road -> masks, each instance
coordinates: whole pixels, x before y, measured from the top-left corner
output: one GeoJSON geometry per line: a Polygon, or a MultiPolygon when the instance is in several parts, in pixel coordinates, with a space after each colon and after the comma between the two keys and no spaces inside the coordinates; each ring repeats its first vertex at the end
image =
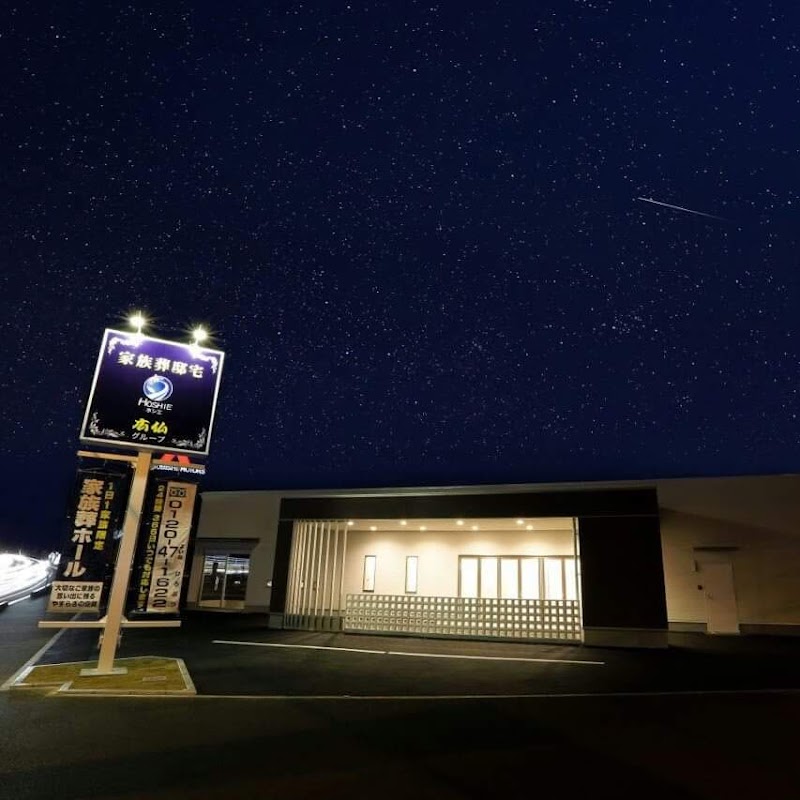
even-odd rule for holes
{"type": "Polygon", "coordinates": [[[51,564],[46,560],[41,560],[22,555],[6,553],[0,553],[0,606],[13,602],[43,589],[48,585],[51,574],[51,564]]]}
{"type": "MultiPolygon", "coordinates": [[[[665,798],[798,797],[800,784],[795,757],[800,695],[790,691],[716,693],[710,686],[695,693],[644,693],[565,696],[555,690],[547,696],[520,698],[362,699],[331,696],[327,699],[209,697],[156,699],[46,697],[0,692],[0,730],[7,734],[0,738],[0,799],[123,798],[133,800],[300,797],[305,798],[529,798],[546,792],[568,797],[665,798]]],[[[206,661],[194,654],[202,681],[235,687],[240,659],[257,661],[266,649],[210,645],[224,619],[205,637],[203,620],[191,627],[206,661]]],[[[0,637],[14,630],[19,664],[41,646],[41,636],[30,631],[43,608],[41,600],[12,606],[0,615],[0,637]]],[[[283,669],[307,674],[304,696],[324,688],[314,664],[344,664],[345,653],[288,651],[283,669]]],[[[369,663],[377,678],[398,663],[375,655],[369,663]]],[[[508,676],[509,663],[485,662],[481,674],[496,668],[496,682],[508,676]]],[[[276,648],[262,664],[262,670],[275,671],[282,665],[276,648]]],[[[247,633],[232,621],[230,633],[240,638],[247,633]]],[[[464,679],[460,667],[453,678],[461,692],[464,679]]],[[[369,670],[361,663],[358,680],[369,680],[369,670]]],[[[625,673],[623,655],[610,667],[625,673]]],[[[534,675],[538,664],[517,665],[534,675]]],[[[568,667],[543,665],[550,671],[568,667]]]]}

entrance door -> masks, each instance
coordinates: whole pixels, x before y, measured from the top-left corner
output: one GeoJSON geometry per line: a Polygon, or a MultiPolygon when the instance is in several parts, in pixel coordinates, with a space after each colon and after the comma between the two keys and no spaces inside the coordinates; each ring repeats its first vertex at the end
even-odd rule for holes
{"type": "Polygon", "coordinates": [[[206,554],[204,558],[203,576],[199,603],[200,607],[239,609],[244,609],[247,583],[249,575],[249,555],[233,554],[206,554]]]}
{"type": "Polygon", "coordinates": [[[223,599],[223,607],[244,609],[249,570],[250,556],[230,554],[227,561],[225,587],[223,599]]]}
{"type": "Polygon", "coordinates": [[[701,563],[701,572],[706,602],[707,622],[707,632],[711,634],[739,634],[738,612],[734,588],[732,565],[728,562],[701,563]]]}

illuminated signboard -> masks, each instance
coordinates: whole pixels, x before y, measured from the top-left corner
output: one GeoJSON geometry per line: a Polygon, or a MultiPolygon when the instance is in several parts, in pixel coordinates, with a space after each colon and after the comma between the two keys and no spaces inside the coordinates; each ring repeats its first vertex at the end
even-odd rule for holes
{"type": "Polygon", "coordinates": [[[158,339],[141,334],[107,329],[104,335],[80,436],[82,441],[141,450],[153,450],[208,455],[224,356],[223,352],[195,345],[158,339]]]}

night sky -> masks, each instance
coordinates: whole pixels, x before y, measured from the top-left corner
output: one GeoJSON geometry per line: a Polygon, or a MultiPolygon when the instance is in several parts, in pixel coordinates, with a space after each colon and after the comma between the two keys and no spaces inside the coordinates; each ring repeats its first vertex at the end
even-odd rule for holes
{"type": "Polygon", "coordinates": [[[500,483],[800,472],[798,213],[800,209],[800,6],[795,2],[463,2],[29,3],[5,13],[0,39],[1,242],[0,544],[58,545],[68,489],[77,467],[78,431],[103,330],[141,308],[153,319],[152,334],[180,338],[193,323],[207,323],[227,360],[205,488],[276,488],[500,483]]]}

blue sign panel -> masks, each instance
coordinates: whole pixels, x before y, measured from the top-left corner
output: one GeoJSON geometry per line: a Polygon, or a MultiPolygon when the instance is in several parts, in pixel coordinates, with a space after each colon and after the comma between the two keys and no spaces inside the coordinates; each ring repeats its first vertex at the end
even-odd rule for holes
{"type": "Polygon", "coordinates": [[[106,329],[80,435],[82,441],[128,448],[208,455],[224,356],[223,352],[195,345],[158,339],[135,333],[106,329]]]}

